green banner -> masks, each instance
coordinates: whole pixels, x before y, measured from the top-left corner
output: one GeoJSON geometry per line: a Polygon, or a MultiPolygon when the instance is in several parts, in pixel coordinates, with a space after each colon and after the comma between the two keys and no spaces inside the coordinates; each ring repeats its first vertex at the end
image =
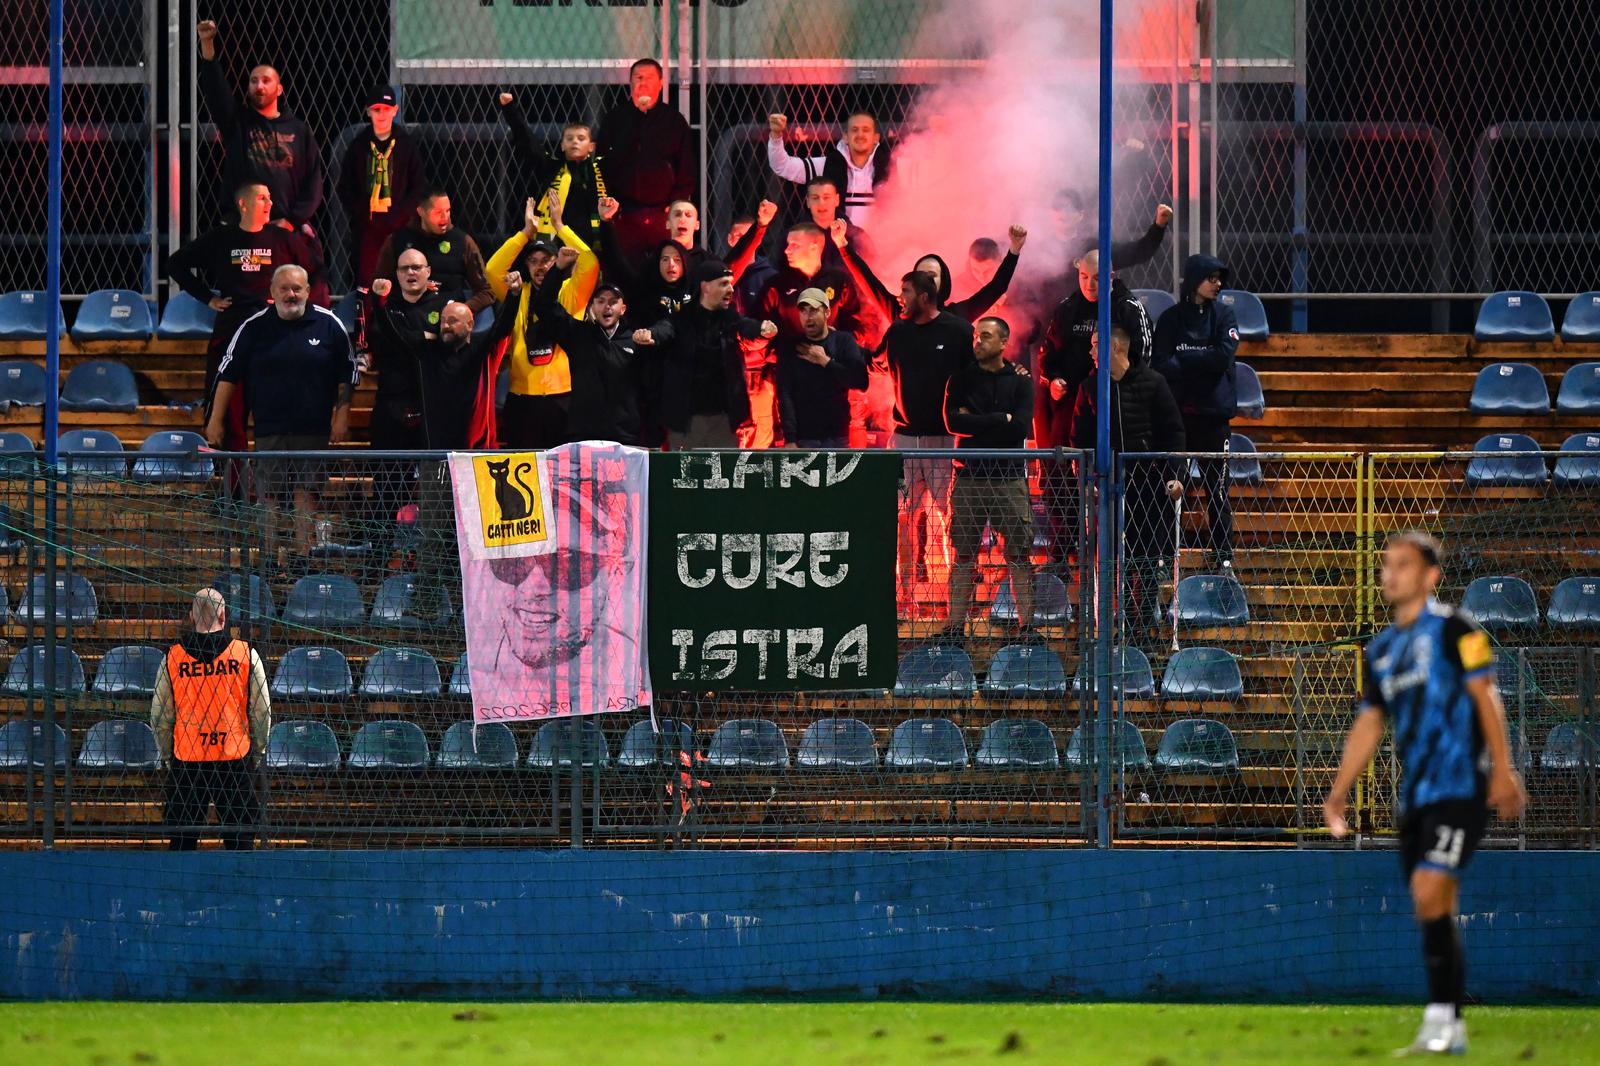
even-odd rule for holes
{"type": "Polygon", "coordinates": [[[781,451],[753,452],[682,452],[656,456],[651,463],[649,503],[649,656],[655,689],[737,689],[788,691],[891,687],[897,665],[896,534],[900,456],[781,451]]]}

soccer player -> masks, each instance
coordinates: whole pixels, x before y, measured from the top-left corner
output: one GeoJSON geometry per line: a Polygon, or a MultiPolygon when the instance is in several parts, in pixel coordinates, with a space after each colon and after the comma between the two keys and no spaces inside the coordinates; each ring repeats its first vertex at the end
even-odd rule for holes
{"type": "Polygon", "coordinates": [[[1441,545],[1426,533],[1408,531],[1392,535],[1384,549],[1380,591],[1392,610],[1392,624],[1370,641],[1365,651],[1365,687],[1361,709],[1347,739],[1340,768],[1324,804],[1324,820],[1336,839],[1349,833],[1345,816],[1347,792],[1378,749],[1386,718],[1392,723],[1403,774],[1401,854],[1423,939],[1423,953],[1430,993],[1421,1028],[1405,1054],[1464,1053],[1468,1042],[1461,1011],[1464,988],[1464,962],[1457,924],[1459,877],[1485,830],[1489,806],[1508,819],[1519,817],[1527,803],[1523,785],[1510,760],[1508,736],[1488,636],[1469,615],[1432,598],[1441,577],[1441,545]]]}

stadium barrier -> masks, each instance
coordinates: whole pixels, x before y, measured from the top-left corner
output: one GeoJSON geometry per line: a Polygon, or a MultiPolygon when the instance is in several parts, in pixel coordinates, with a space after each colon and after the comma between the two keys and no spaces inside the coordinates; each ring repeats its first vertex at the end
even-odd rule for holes
{"type": "MultiPolygon", "coordinates": [[[[1220,841],[1327,843],[1319,810],[1362,679],[1358,642],[1385,622],[1375,578],[1383,535],[1416,526],[1442,534],[1451,555],[1444,598],[1458,602],[1477,575],[1530,580],[1539,617],[1493,626],[1517,751],[1534,800],[1522,825],[1495,827],[1489,846],[1595,846],[1595,650],[1583,630],[1584,581],[1576,581],[1576,619],[1549,611],[1557,583],[1586,575],[1596,491],[1464,486],[1473,456],[1317,454],[1122,457],[1112,489],[1117,517],[1114,629],[1097,639],[1093,463],[1073,453],[966,453],[964,460],[1025,462],[1036,631],[1020,631],[1001,539],[978,531],[974,610],[960,641],[948,636],[951,509],[943,500],[955,452],[903,455],[893,622],[899,653],[892,683],[857,690],[800,692],[674,685],[658,675],[653,710],[471,730],[458,595],[438,617],[415,611],[417,560],[456,553],[454,532],[416,511],[420,456],[350,450],[315,454],[67,455],[54,477],[13,462],[0,486],[13,659],[4,684],[4,837],[14,844],[164,846],[171,833],[146,735],[151,662],[177,635],[196,587],[222,588],[239,633],[261,652],[272,682],[279,748],[258,771],[264,812],[252,828],[263,845],[383,848],[425,844],[644,847],[938,848],[1220,841]],[[262,477],[315,480],[316,507],[297,516],[260,505],[254,491],[262,477]],[[1208,492],[1226,484],[1232,515],[1231,567],[1217,565],[1208,492]],[[1148,492],[1147,464],[1166,464],[1188,483],[1182,504],[1148,492]],[[1113,812],[1109,838],[1095,831],[1101,803],[1113,812]],[[310,548],[291,547],[297,517],[310,548]]],[[[1362,842],[1393,837],[1394,768],[1387,747],[1361,786],[1355,807],[1362,842]]],[[[987,484],[961,501],[988,514],[1015,494],[987,484]]]]}

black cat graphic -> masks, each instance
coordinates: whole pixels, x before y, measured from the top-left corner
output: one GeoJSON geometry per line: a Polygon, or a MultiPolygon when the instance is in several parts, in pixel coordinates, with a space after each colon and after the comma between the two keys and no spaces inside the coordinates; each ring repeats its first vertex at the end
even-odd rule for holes
{"type": "Polygon", "coordinates": [[[511,469],[511,460],[486,461],[486,468],[495,482],[494,491],[502,522],[517,522],[532,516],[534,509],[534,492],[522,478],[523,474],[532,470],[532,463],[519,463],[514,473],[511,469]]]}

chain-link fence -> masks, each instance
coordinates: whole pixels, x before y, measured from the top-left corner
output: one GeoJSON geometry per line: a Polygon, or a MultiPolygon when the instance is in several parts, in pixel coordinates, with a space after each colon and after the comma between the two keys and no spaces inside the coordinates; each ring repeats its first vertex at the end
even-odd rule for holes
{"type": "MultiPolygon", "coordinates": [[[[71,456],[60,478],[38,479],[12,459],[5,482],[5,587],[11,606],[0,759],[9,837],[39,839],[50,811],[55,841],[166,843],[175,826],[161,752],[149,727],[154,682],[199,587],[221,590],[235,631],[261,655],[272,706],[272,738],[253,769],[249,832],[272,846],[498,843],[629,846],[963,847],[1090,842],[1103,803],[1116,841],[1325,840],[1319,812],[1362,681],[1358,643],[1388,621],[1376,591],[1376,549],[1391,529],[1423,527],[1441,534],[1450,552],[1443,598],[1474,610],[1495,636],[1515,753],[1534,799],[1523,825],[1496,827],[1496,838],[1537,846],[1592,845],[1595,828],[1596,627],[1600,627],[1593,484],[1563,491],[1478,485],[1467,456],[1248,455],[1124,456],[1114,497],[1117,528],[1110,639],[1095,639],[1096,486],[1074,454],[1035,453],[957,472],[952,453],[906,453],[898,503],[897,672],[892,688],[786,693],[674,687],[660,662],[650,711],[473,725],[453,528],[430,504],[418,459],[336,452],[325,456],[71,456]]],[[[1396,767],[1385,753],[1356,796],[1363,829],[1392,834],[1396,767]]]]}
{"type": "MultiPolygon", "coordinates": [[[[155,115],[160,88],[157,70],[158,0],[111,5],[83,0],[65,4],[62,190],[62,292],[76,297],[101,288],[121,288],[153,296],[157,277],[153,259],[157,237],[157,128],[155,115]]],[[[16,5],[0,32],[0,180],[6,188],[5,232],[0,235],[0,291],[43,289],[46,249],[48,118],[47,5],[16,5]]]]}

